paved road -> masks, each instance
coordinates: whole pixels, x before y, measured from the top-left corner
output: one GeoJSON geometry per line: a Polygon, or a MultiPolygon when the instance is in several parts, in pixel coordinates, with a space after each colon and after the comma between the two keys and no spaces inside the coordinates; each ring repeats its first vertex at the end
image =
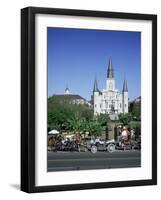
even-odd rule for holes
{"type": "Polygon", "coordinates": [[[117,151],[112,153],[104,152],[98,152],[95,154],[90,153],[92,152],[48,152],[48,171],[58,171],[75,170],[96,169],[101,169],[118,168],[139,167],[141,166],[141,156],[140,151],[117,151]]]}

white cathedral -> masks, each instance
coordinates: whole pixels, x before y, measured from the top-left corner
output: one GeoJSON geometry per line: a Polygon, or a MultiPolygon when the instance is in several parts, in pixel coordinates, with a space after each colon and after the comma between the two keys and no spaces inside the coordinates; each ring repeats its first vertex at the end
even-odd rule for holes
{"type": "Polygon", "coordinates": [[[107,71],[106,88],[107,89],[103,89],[102,92],[98,89],[98,86],[96,78],[95,78],[94,82],[93,93],[93,99],[94,115],[97,115],[101,113],[106,113],[116,115],[120,113],[128,113],[128,94],[127,81],[128,80],[124,79],[122,93],[118,91],[119,90],[115,88],[115,83],[114,72],[112,63],[112,59],[110,57],[107,71]]]}

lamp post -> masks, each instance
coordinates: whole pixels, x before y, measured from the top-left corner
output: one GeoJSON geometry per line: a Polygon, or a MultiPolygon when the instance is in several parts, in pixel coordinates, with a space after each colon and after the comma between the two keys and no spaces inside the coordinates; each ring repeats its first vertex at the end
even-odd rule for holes
{"type": "Polygon", "coordinates": [[[106,125],[105,134],[105,139],[106,141],[109,140],[109,134],[108,125],[106,125]]]}

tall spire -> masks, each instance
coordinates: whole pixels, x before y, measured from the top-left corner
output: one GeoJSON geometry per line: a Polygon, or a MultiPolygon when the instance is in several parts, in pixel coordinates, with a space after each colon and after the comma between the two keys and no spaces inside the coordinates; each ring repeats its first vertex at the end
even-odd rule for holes
{"type": "Polygon", "coordinates": [[[98,92],[99,90],[98,91],[98,86],[96,78],[95,77],[94,83],[93,92],[98,92]]]}
{"type": "Polygon", "coordinates": [[[114,72],[112,64],[112,58],[110,56],[109,61],[107,73],[107,78],[114,78],[114,72]]]}
{"type": "Polygon", "coordinates": [[[128,92],[127,81],[125,78],[123,84],[123,88],[122,92],[128,92]]]}

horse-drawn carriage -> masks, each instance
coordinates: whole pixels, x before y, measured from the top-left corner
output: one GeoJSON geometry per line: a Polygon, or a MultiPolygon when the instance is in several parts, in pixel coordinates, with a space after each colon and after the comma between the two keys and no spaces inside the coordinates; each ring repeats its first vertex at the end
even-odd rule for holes
{"type": "Polygon", "coordinates": [[[98,151],[103,151],[114,152],[115,150],[115,142],[114,140],[102,141],[101,141],[97,139],[93,140],[88,138],[82,140],[78,140],[72,139],[68,137],[65,139],[62,138],[61,135],[59,135],[55,137],[53,136],[48,137],[48,150],[53,151],[72,151],[85,152],[90,151],[91,153],[95,153],[98,151]]]}
{"type": "Polygon", "coordinates": [[[88,150],[92,152],[92,153],[96,153],[98,151],[106,151],[111,153],[115,151],[115,141],[113,140],[106,140],[108,141],[101,140],[97,138],[95,139],[91,139],[90,142],[87,142],[87,146],[88,150]]]}
{"type": "Polygon", "coordinates": [[[116,150],[128,150],[141,149],[141,138],[137,137],[139,138],[137,140],[133,138],[129,135],[125,136],[121,136],[116,140],[109,140],[105,141],[101,140],[98,138],[90,138],[92,137],[84,138],[78,138],[74,136],[76,135],[66,135],[66,138],[64,138],[61,134],[57,133],[58,134],[48,134],[48,150],[51,151],[72,151],[85,152],[90,151],[91,153],[95,153],[98,151],[106,151],[111,153],[115,151],[116,150]]]}

